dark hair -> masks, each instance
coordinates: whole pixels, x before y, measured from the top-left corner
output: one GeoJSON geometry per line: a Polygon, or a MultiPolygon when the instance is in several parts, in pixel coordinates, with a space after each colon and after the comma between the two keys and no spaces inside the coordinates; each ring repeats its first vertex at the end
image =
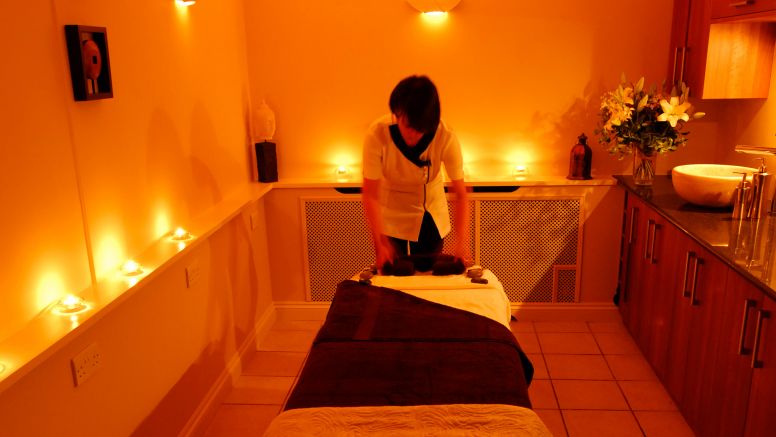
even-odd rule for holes
{"type": "Polygon", "coordinates": [[[389,104],[390,109],[393,114],[406,116],[409,126],[420,132],[427,133],[435,131],[440,121],[440,103],[438,94],[435,84],[426,76],[409,76],[398,83],[390,95],[389,104]]]}

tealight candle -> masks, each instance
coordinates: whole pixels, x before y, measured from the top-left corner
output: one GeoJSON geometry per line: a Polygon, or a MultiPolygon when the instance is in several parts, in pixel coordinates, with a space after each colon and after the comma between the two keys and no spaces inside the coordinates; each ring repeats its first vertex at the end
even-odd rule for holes
{"type": "Polygon", "coordinates": [[[73,315],[87,310],[89,307],[84,300],[80,297],[69,294],[59,301],[54,308],[54,312],[58,314],[65,315],[73,315]]]}
{"type": "Polygon", "coordinates": [[[192,237],[190,233],[184,229],[180,227],[179,227],[177,228],[176,228],[172,235],[171,239],[175,241],[183,241],[191,239],[192,237]]]}
{"type": "Polygon", "coordinates": [[[143,273],[143,269],[141,265],[136,262],[132,260],[128,260],[122,267],[122,271],[124,275],[129,276],[135,276],[139,275],[143,273]]]}

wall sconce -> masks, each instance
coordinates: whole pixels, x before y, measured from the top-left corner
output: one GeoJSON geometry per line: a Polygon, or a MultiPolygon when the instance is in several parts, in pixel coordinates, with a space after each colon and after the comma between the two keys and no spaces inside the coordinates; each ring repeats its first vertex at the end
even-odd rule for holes
{"type": "Polygon", "coordinates": [[[196,0],[175,0],[176,5],[186,7],[190,6],[196,3],[196,0]]]}
{"type": "Polygon", "coordinates": [[[409,4],[419,11],[425,14],[445,14],[451,10],[460,3],[461,0],[406,0],[409,4]]]}
{"type": "Polygon", "coordinates": [[[351,174],[350,169],[346,166],[343,165],[336,167],[334,174],[335,174],[335,179],[339,182],[344,182],[349,181],[351,177],[351,174]]]}
{"type": "Polygon", "coordinates": [[[72,316],[87,311],[91,307],[80,297],[68,294],[55,305],[52,311],[56,314],[61,315],[65,315],[72,316]]]}
{"type": "Polygon", "coordinates": [[[122,273],[126,276],[137,276],[143,274],[144,271],[142,266],[138,263],[132,260],[127,260],[124,264],[121,269],[122,273]]]}

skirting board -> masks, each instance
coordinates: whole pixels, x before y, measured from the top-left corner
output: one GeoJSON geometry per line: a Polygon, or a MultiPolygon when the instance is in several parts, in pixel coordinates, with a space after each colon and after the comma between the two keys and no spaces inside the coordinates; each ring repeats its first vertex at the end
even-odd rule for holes
{"type": "Polygon", "coordinates": [[[221,373],[179,434],[181,436],[204,435],[214,415],[236,380],[242,375],[242,359],[248,353],[256,350],[257,341],[264,338],[277,320],[277,313],[274,305],[270,304],[260,318],[253,330],[246,338],[243,343],[235,352],[221,373]]]}
{"type": "MultiPolygon", "coordinates": [[[[617,307],[610,303],[512,303],[512,314],[520,321],[581,321],[608,322],[621,320],[617,307]]],[[[305,320],[321,321],[325,319],[329,306],[329,302],[310,302],[286,301],[274,303],[278,320],[300,321],[305,320]]]]}

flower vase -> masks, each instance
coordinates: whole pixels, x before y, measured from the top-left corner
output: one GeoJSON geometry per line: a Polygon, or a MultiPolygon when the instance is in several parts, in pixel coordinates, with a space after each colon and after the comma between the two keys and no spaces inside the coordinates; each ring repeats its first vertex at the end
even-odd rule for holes
{"type": "Polygon", "coordinates": [[[633,169],[632,173],[635,185],[640,186],[651,186],[653,183],[656,167],[656,154],[646,154],[637,148],[635,148],[634,153],[633,169]]]}

